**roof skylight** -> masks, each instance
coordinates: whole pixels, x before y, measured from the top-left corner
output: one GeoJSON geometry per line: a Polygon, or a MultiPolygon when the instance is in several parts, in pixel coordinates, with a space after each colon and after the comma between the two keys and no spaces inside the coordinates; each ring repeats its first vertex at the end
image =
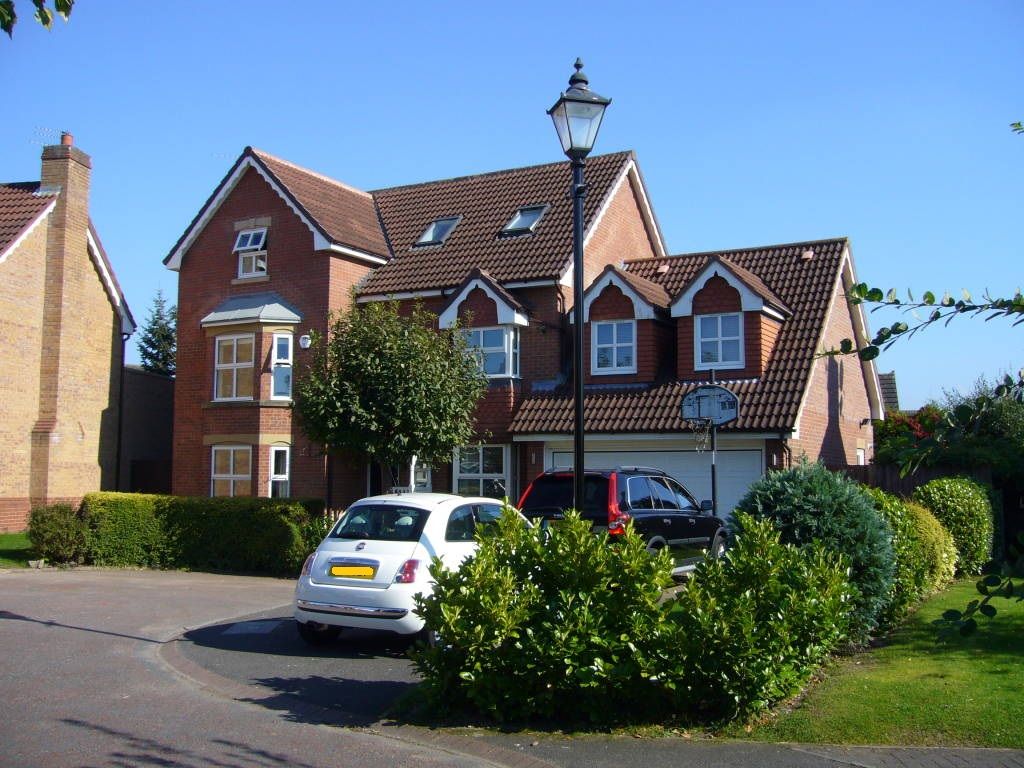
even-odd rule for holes
{"type": "Polygon", "coordinates": [[[532,206],[526,206],[519,209],[501,231],[501,236],[512,236],[532,233],[546,211],[548,207],[547,205],[536,205],[532,206]]]}
{"type": "Polygon", "coordinates": [[[442,244],[445,242],[461,219],[461,216],[438,218],[429,224],[415,244],[418,247],[442,244]]]}

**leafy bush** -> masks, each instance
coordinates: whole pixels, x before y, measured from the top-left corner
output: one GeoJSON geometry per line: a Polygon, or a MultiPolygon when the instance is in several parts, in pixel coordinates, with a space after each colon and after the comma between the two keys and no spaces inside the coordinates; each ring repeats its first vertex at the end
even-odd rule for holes
{"type": "Polygon", "coordinates": [[[39,556],[53,563],[80,563],[84,561],[86,552],[86,526],[80,515],[68,504],[54,504],[33,508],[30,513],[28,531],[28,537],[39,556]]]}
{"type": "Polygon", "coordinates": [[[128,566],[157,567],[161,565],[164,538],[161,524],[155,514],[156,495],[108,492],[89,493],[82,500],[80,512],[87,526],[86,544],[88,561],[99,565],[124,567],[128,566]]]}
{"type": "Polygon", "coordinates": [[[663,588],[671,583],[671,562],[665,553],[653,558],[633,531],[612,544],[606,535],[591,534],[590,524],[571,512],[550,531],[526,525],[518,515],[507,512],[493,528],[479,534],[480,549],[454,573],[435,561],[430,570],[436,582],[432,596],[418,599],[418,611],[441,638],[437,645],[414,650],[413,659],[435,708],[470,707],[499,720],[534,718],[603,722],[621,721],[625,712],[657,717],[671,701],[668,688],[652,678],[658,671],[648,649],[666,646],[666,611],[658,603],[663,588]]]}
{"type": "Polygon", "coordinates": [[[803,547],[815,541],[847,557],[851,568],[850,582],[858,592],[853,602],[850,632],[854,640],[863,640],[875,628],[889,600],[894,571],[894,560],[890,527],[875,509],[872,500],[852,481],[844,475],[830,471],[820,464],[803,461],[790,469],[769,473],[758,480],[739,503],[738,509],[750,516],[735,516],[730,523],[733,534],[741,534],[743,522],[752,519],[771,519],[783,542],[803,547]]]}
{"type": "Polygon", "coordinates": [[[875,506],[888,523],[892,534],[892,543],[895,561],[894,577],[887,605],[881,614],[881,625],[890,627],[906,614],[909,608],[918,602],[926,592],[928,581],[928,567],[923,544],[918,536],[914,518],[900,498],[876,488],[864,487],[864,491],[873,499],[875,506]]]}
{"type": "Polygon", "coordinates": [[[699,565],[687,588],[679,594],[670,616],[677,623],[678,633],[670,639],[664,653],[682,710],[699,721],[728,719],[758,711],[800,689],[817,666],[845,639],[849,624],[849,607],[854,593],[847,580],[845,559],[816,542],[799,548],[782,543],[770,520],[740,519],[740,532],[722,560],[706,560],[699,565]]]}
{"type": "Polygon", "coordinates": [[[166,564],[173,567],[296,575],[308,551],[300,529],[309,522],[308,514],[301,504],[282,500],[251,497],[209,498],[163,496],[156,499],[155,512],[162,524],[165,534],[166,564]]]}
{"type": "Polygon", "coordinates": [[[993,538],[993,510],[984,486],[964,477],[947,478],[939,478],[915,489],[913,493],[914,500],[928,508],[952,535],[958,554],[958,569],[961,574],[978,574],[991,558],[993,538]]]}
{"type": "Polygon", "coordinates": [[[929,509],[911,500],[905,500],[904,505],[915,527],[915,534],[919,541],[926,566],[926,580],[924,586],[924,595],[938,590],[952,581],[955,575],[957,559],[957,552],[952,536],[929,509]]]}

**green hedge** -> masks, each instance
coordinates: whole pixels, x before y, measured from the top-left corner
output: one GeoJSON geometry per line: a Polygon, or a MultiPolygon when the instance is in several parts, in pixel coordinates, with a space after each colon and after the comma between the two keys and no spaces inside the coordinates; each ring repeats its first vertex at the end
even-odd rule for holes
{"type": "Polygon", "coordinates": [[[967,575],[979,574],[992,557],[993,533],[993,512],[991,503],[985,487],[965,477],[937,478],[913,491],[913,499],[931,511],[953,537],[958,555],[958,572],[967,575]]]}
{"type": "Polygon", "coordinates": [[[68,504],[55,504],[33,508],[30,512],[28,530],[28,537],[38,555],[52,564],[82,563],[86,558],[86,538],[87,528],[81,516],[68,504]]]}
{"type": "Polygon", "coordinates": [[[911,500],[904,500],[904,506],[913,522],[926,564],[926,581],[924,587],[924,595],[929,594],[943,588],[953,580],[955,575],[958,555],[952,536],[929,509],[911,500]]]}
{"type": "Polygon", "coordinates": [[[851,567],[850,581],[858,593],[852,602],[851,635],[855,640],[864,641],[883,616],[889,601],[895,568],[891,531],[887,522],[875,509],[872,499],[855,483],[843,474],[830,471],[820,464],[803,461],[787,470],[769,472],[754,483],[737,507],[751,517],[737,516],[730,523],[734,533],[742,533],[742,520],[769,518],[781,535],[781,542],[803,547],[817,542],[846,557],[851,567]]]}
{"type": "Polygon", "coordinates": [[[82,500],[80,512],[87,526],[87,555],[89,562],[98,565],[124,567],[128,566],[159,567],[163,560],[163,530],[155,512],[155,505],[160,496],[148,494],[103,492],[87,494],[82,500]]]}
{"type": "Polygon", "coordinates": [[[666,665],[675,682],[679,710],[698,722],[719,721],[755,713],[799,690],[818,666],[847,636],[850,614],[848,608],[853,592],[846,578],[847,560],[818,542],[799,548],[782,543],[770,520],[740,519],[741,532],[721,560],[705,560],[696,570],[687,588],[680,592],[671,615],[678,627],[678,635],[665,649],[666,665]]]}
{"type": "Polygon", "coordinates": [[[53,562],[87,562],[98,565],[124,567],[167,567],[292,575],[297,574],[306,555],[315,549],[329,528],[329,518],[325,515],[323,502],[317,499],[219,498],[182,497],[125,493],[103,492],[87,494],[77,512],[66,506],[39,509],[29,527],[41,544],[36,550],[53,562]]]}

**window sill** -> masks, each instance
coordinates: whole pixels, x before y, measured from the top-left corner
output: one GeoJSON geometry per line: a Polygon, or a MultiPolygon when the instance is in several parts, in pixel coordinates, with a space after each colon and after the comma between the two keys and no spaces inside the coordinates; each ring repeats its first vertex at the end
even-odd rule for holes
{"type": "Polygon", "coordinates": [[[269,282],[270,279],[268,275],[255,275],[251,276],[239,277],[231,280],[231,284],[235,285],[255,283],[269,282]]]}
{"type": "Polygon", "coordinates": [[[730,370],[741,370],[745,367],[743,362],[730,362],[726,363],[702,364],[697,364],[693,367],[695,371],[709,371],[713,370],[717,371],[730,370]]]}
{"type": "Polygon", "coordinates": [[[205,409],[227,407],[227,408],[242,407],[262,407],[291,408],[293,404],[292,400],[278,399],[280,400],[216,400],[205,403],[201,407],[205,409]]]}
{"type": "Polygon", "coordinates": [[[631,368],[605,369],[594,369],[591,370],[591,376],[601,376],[624,375],[635,375],[637,372],[637,367],[631,368]]]}

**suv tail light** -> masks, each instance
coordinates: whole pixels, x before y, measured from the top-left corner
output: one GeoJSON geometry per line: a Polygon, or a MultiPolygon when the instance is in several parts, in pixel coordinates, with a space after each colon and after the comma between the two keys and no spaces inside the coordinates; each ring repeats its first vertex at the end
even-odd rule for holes
{"type": "Polygon", "coordinates": [[[617,481],[617,473],[612,472],[609,478],[608,489],[608,534],[614,536],[625,534],[625,525],[631,519],[628,513],[620,509],[618,502],[617,481]]]}
{"type": "Polygon", "coordinates": [[[403,563],[395,577],[394,583],[405,584],[414,583],[416,579],[416,574],[419,564],[419,560],[415,559],[410,559],[403,563]]]}

